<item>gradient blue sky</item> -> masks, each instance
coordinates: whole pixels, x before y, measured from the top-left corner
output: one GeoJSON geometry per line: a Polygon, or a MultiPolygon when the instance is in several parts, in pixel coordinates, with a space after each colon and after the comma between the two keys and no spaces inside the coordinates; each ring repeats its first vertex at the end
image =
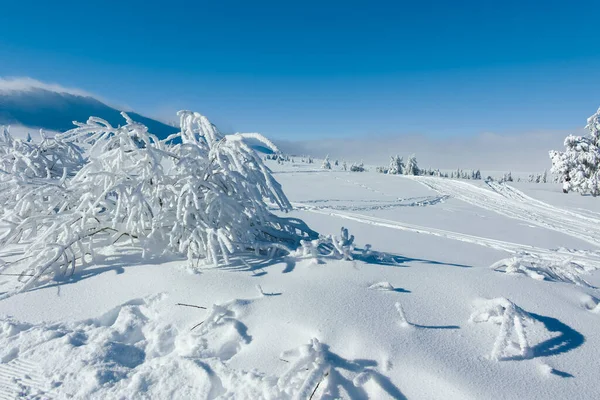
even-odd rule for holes
{"type": "Polygon", "coordinates": [[[360,137],[375,135],[427,134],[437,136],[472,135],[484,132],[509,133],[571,129],[585,125],[585,119],[600,106],[600,55],[597,1],[387,1],[209,1],[182,2],[102,1],[21,1],[4,1],[0,15],[0,76],[27,76],[47,82],[80,88],[148,115],[169,119],[180,107],[200,111],[226,131],[258,131],[275,138],[360,137]]]}

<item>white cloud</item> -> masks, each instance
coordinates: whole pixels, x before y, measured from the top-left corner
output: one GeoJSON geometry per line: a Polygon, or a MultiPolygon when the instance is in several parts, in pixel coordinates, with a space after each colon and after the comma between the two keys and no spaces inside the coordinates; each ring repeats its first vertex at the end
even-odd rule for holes
{"type": "Polygon", "coordinates": [[[20,92],[40,89],[50,91],[57,93],[64,93],[78,96],[91,97],[105,104],[121,111],[133,111],[133,109],[125,104],[117,103],[107,100],[100,96],[91,93],[81,89],[73,88],[68,88],[58,84],[42,82],[33,78],[27,77],[0,77],[0,93],[20,92]]]}
{"type": "Polygon", "coordinates": [[[59,93],[66,93],[75,95],[96,97],[89,93],[79,89],[67,88],[57,84],[46,83],[27,77],[10,77],[4,78],[0,77],[0,92],[24,91],[28,91],[36,89],[42,89],[59,93]]]}

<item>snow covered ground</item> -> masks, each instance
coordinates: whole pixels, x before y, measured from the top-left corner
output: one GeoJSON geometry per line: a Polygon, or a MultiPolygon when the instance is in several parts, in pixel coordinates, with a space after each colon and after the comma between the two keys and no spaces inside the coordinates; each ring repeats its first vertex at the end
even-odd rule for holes
{"type": "MultiPolygon", "coordinates": [[[[107,249],[96,264],[80,270],[56,284],[47,285],[0,301],[0,398],[140,398],[331,399],[335,398],[460,399],[600,398],[597,363],[600,358],[600,272],[600,201],[589,196],[563,195],[560,185],[517,183],[509,185],[471,181],[320,170],[317,164],[267,162],[296,209],[291,213],[322,234],[338,234],[343,225],[356,237],[357,247],[354,261],[287,257],[273,261],[238,259],[231,266],[190,271],[185,260],[166,258],[144,259],[125,245],[107,249]]],[[[15,276],[0,276],[0,293],[14,286],[15,276]]],[[[4,249],[0,258],[19,257],[4,249]]]]}

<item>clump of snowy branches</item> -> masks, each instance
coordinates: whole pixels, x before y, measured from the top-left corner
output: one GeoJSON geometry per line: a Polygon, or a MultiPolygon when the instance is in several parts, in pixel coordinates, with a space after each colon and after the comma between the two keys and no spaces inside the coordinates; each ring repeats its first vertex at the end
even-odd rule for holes
{"type": "Polygon", "coordinates": [[[31,140],[24,141],[12,136],[8,128],[4,128],[0,137],[0,169],[2,173],[23,179],[42,178],[55,178],[60,177],[64,174],[70,176],[82,166],[83,162],[82,150],[74,144],[48,137],[40,130],[42,141],[36,144],[31,140]]]}
{"type": "Polygon", "coordinates": [[[586,267],[568,259],[548,259],[532,255],[521,255],[510,258],[501,260],[493,264],[490,268],[496,271],[503,272],[509,274],[522,274],[537,280],[544,280],[564,282],[586,287],[594,287],[581,277],[589,272],[584,268],[586,267]]]}
{"type": "Polygon", "coordinates": [[[556,175],[563,184],[563,188],[565,192],[573,190],[582,194],[590,194],[595,197],[600,194],[600,108],[596,113],[589,118],[587,122],[586,128],[589,132],[589,136],[579,136],[569,135],[565,140],[564,144],[566,148],[564,152],[554,151],[549,152],[552,162],[551,172],[556,175]]]}
{"type": "Polygon", "coordinates": [[[300,220],[275,216],[269,209],[269,204],[287,212],[292,207],[282,190],[260,158],[243,140],[251,138],[276,151],[275,145],[259,134],[222,135],[206,117],[194,112],[183,111],[179,113],[181,131],[162,141],[148,131],[147,127],[133,121],[124,113],[125,125],[116,128],[100,118],[91,118],[85,123],[76,123],[77,128],[37,144],[15,141],[5,134],[0,148],[2,163],[2,221],[10,225],[0,244],[22,244],[26,246],[25,263],[20,267],[23,285],[19,290],[25,290],[43,278],[51,279],[93,259],[96,249],[126,238],[130,239],[146,253],[159,249],[186,256],[188,260],[216,265],[229,263],[232,255],[248,252],[265,256],[274,256],[281,252],[292,252],[301,242],[318,236],[300,220]]]}
{"type": "Polygon", "coordinates": [[[330,235],[326,236],[322,235],[318,238],[313,240],[301,240],[301,246],[296,252],[296,256],[304,258],[312,258],[315,262],[319,262],[321,257],[327,257],[349,261],[354,259],[353,253],[355,248],[354,241],[354,235],[350,235],[347,228],[342,227],[341,229],[340,236],[330,235]]]}
{"type": "Polygon", "coordinates": [[[332,352],[326,344],[322,343],[316,338],[312,338],[309,343],[298,348],[286,351],[281,354],[280,359],[289,363],[289,367],[277,381],[277,386],[285,393],[294,399],[309,399],[325,398],[324,394],[332,393],[335,387],[343,385],[344,376],[338,370],[343,370],[354,375],[353,379],[347,382],[357,388],[362,388],[369,382],[382,388],[389,388],[380,372],[375,368],[376,364],[372,366],[365,366],[353,360],[345,360],[338,355],[332,352]]]}
{"type": "Polygon", "coordinates": [[[484,302],[470,317],[470,322],[491,322],[501,326],[492,350],[491,359],[495,360],[499,360],[505,357],[512,357],[516,355],[522,358],[531,358],[533,354],[526,335],[526,326],[534,322],[531,316],[526,312],[509,300],[505,298],[495,298],[484,302]],[[513,336],[516,336],[516,342],[511,341],[513,336]]]}

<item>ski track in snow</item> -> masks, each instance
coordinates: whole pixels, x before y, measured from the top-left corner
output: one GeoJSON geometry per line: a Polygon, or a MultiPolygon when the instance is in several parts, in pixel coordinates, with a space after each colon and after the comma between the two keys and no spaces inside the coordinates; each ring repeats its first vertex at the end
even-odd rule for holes
{"type": "Polygon", "coordinates": [[[455,180],[426,177],[408,177],[439,193],[448,195],[464,202],[492,211],[510,218],[516,219],[565,234],[587,242],[596,246],[600,246],[600,219],[557,207],[532,198],[509,185],[492,182],[487,183],[492,190],[478,187],[472,184],[455,180]]]}
{"type": "Polygon", "coordinates": [[[6,363],[0,363],[0,400],[20,398],[43,399],[51,399],[56,397],[48,387],[47,383],[38,371],[35,363],[17,357],[6,363]]]}
{"type": "Polygon", "coordinates": [[[326,209],[331,209],[347,211],[365,211],[389,209],[408,207],[420,207],[434,205],[442,203],[451,196],[445,195],[439,196],[428,196],[405,198],[399,198],[394,201],[373,200],[371,199],[356,200],[340,199],[304,200],[302,204],[315,204],[313,205],[326,204],[326,209]],[[342,203],[340,204],[332,204],[334,203],[342,203]]]}
{"type": "Polygon", "coordinates": [[[527,245],[492,239],[433,228],[426,227],[354,213],[344,212],[328,208],[312,206],[307,204],[297,203],[292,203],[296,209],[325,215],[333,216],[366,224],[422,234],[425,234],[478,245],[498,250],[505,251],[512,254],[534,254],[548,260],[561,261],[567,259],[574,261],[591,270],[600,268],[600,252],[585,250],[575,250],[562,248],[554,249],[548,249],[527,245]]]}

